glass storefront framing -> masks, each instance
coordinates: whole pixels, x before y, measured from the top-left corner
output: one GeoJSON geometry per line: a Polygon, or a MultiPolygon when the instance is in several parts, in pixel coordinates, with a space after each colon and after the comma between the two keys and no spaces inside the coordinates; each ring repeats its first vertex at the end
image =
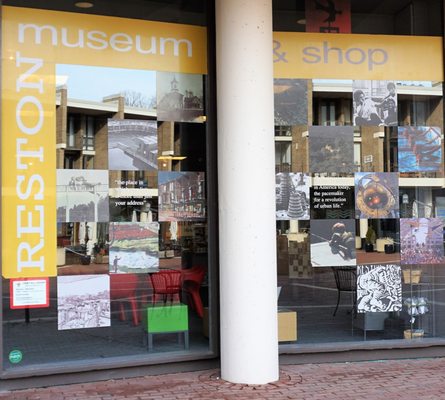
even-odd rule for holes
{"type": "MultiPolygon", "coordinates": [[[[310,79],[306,76],[295,73],[292,78],[304,78],[307,82],[307,120],[300,125],[290,122],[275,129],[276,152],[281,155],[275,166],[277,173],[312,173],[318,187],[326,186],[330,176],[325,176],[326,165],[315,171],[310,168],[312,152],[308,160],[301,157],[303,150],[308,148],[304,141],[317,134],[313,128],[319,126],[335,127],[342,126],[352,126],[354,118],[354,101],[352,87],[345,90],[344,82],[322,82],[310,79]]],[[[359,330],[350,314],[346,314],[347,322],[343,313],[350,304],[341,298],[336,324],[342,318],[347,331],[338,341],[317,341],[317,331],[312,337],[316,338],[305,342],[300,330],[307,326],[307,319],[316,317],[316,306],[312,303],[302,305],[296,292],[307,285],[307,281],[301,283],[298,279],[312,279],[314,276],[300,276],[280,281],[280,275],[286,275],[289,271],[289,260],[298,252],[309,258],[301,270],[297,267],[294,272],[301,275],[313,273],[309,260],[311,256],[310,248],[312,241],[303,245],[304,249],[292,249],[278,239],[278,278],[282,287],[278,306],[290,312],[294,308],[298,310],[297,327],[298,338],[296,342],[288,339],[287,344],[280,344],[280,354],[305,354],[323,351],[329,352],[356,349],[374,349],[403,348],[414,349],[418,347],[443,346],[443,340],[440,333],[415,341],[392,337],[390,341],[373,337],[375,330],[364,330],[366,341],[359,343],[345,340],[346,336],[359,330]],[[280,268],[280,257],[288,259],[280,268]],[[308,315],[304,316],[304,309],[307,305],[308,315]]],[[[442,3],[436,1],[430,1],[423,5],[419,2],[388,2],[384,8],[381,2],[369,2],[365,5],[351,0],[352,8],[352,34],[424,36],[443,36],[440,18],[442,12],[434,12],[434,19],[426,17],[442,3]],[[391,22],[390,13],[396,13],[395,22],[391,22]],[[375,24],[376,18],[380,18],[381,23],[375,24]]],[[[412,171],[405,170],[399,186],[400,194],[400,203],[399,216],[381,221],[377,218],[365,217],[368,221],[364,223],[365,218],[358,218],[355,214],[345,219],[356,220],[351,226],[358,234],[355,241],[365,242],[369,225],[376,231],[376,240],[387,239],[387,242],[374,243],[375,246],[395,245],[400,260],[400,245],[402,230],[399,220],[403,219],[410,220],[431,219],[439,216],[442,199],[441,186],[433,182],[428,186],[415,184],[409,179],[435,179],[435,176],[411,176],[412,171]],[[431,210],[433,206],[437,208],[437,215],[432,216],[431,210]],[[414,206],[417,211],[413,214],[414,206]]],[[[380,128],[376,125],[371,129],[360,127],[354,127],[351,132],[352,142],[352,163],[358,172],[372,172],[395,173],[400,154],[398,150],[399,131],[393,127],[380,128]],[[379,143],[374,153],[369,151],[371,130],[375,141],[379,143]],[[376,169],[370,168],[369,164],[381,166],[376,169]]],[[[439,87],[434,83],[424,89],[405,83],[407,79],[391,78],[387,81],[394,81],[397,88],[399,112],[397,126],[439,126],[443,132],[443,109],[441,92],[431,93],[439,87]]],[[[418,315],[414,321],[427,317],[428,332],[439,332],[441,328],[437,322],[439,299],[417,294],[419,286],[413,277],[419,268],[413,268],[406,262],[401,271],[403,300],[403,311],[406,312],[406,299],[412,299],[408,306],[415,307],[418,315]],[[429,311],[420,314],[419,309],[425,310],[425,306],[429,311]],[[422,303],[421,298],[427,299],[422,303]]],[[[116,358],[104,361],[93,360],[82,366],[73,367],[74,364],[67,361],[59,372],[67,372],[91,368],[103,369],[107,368],[166,363],[201,358],[198,354],[164,357],[154,353],[149,359],[138,356],[116,358]]],[[[296,2],[289,9],[285,2],[276,0],[274,4],[275,8],[275,31],[280,32],[303,31],[304,1],[296,2]],[[295,20],[301,21],[295,26],[295,20]],[[286,18],[281,18],[285,12],[286,18]]],[[[93,156],[95,141],[88,134],[80,146],[82,151],[86,151],[80,160],[76,154],[76,144],[74,136],[68,142],[71,149],[65,153],[64,168],[74,168],[79,162],[83,169],[100,169],[93,156]]],[[[298,221],[298,202],[294,197],[291,221],[280,221],[277,225],[277,230],[282,236],[294,235],[297,243],[300,236],[317,229],[317,222],[311,227],[311,222],[304,220],[298,221]]],[[[311,281],[312,290],[318,286],[324,287],[329,293],[329,301],[319,305],[330,314],[335,307],[335,297],[337,290],[334,286],[334,275],[329,264],[323,272],[325,279],[311,281]]],[[[213,244],[213,251],[209,255],[210,265],[217,265],[217,250],[216,207],[208,207],[208,224],[209,239],[213,244]]],[[[440,275],[441,265],[426,264],[422,268],[423,280],[421,284],[433,286],[438,290],[441,284],[440,275]]],[[[206,174],[213,174],[213,179],[207,178],[208,204],[216,200],[216,166],[206,157],[206,174]]],[[[341,56],[337,54],[337,49],[327,48],[324,57],[342,57],[343,63],[356,64],[356,57],[361,57],[361,53],[347,53],[346,47],[341,56]]],[[[211,313],[213,333],[210,337],[210,352],[202,357],[214,357],[218,351],[216,313],[211,313]]],[[[351,171],[342,171],[340,178],[345,178],[340,186],[350,187],[346,197],[355,199],[352,188],[361,181],[351,183],[351,171]]],[[[183,203],[176,211],[183,212],[201,211],[202,205],[183,203]]],[[[207,155],[215,151],[215,137],[207,135],[205,146],[207,155]]],[[[204,89],[208,100],[213,98],[215,82],[209,79],[204,89]]],[[[212,276],[214,290],[209,295],[213,304],[217,304],[216,276],[212,276]]],[[[181,135],[187,135],[186,130],[177,126],[170,130],[176,138],[181,135]]],[[[4,378],[28,375],[25,367],[20,373],[4,372],[4,378]]],[[[41,369],[41,375],[54,373],[54,366],[48,365],[41,369]]],[[[312,48],[308,59],[315,62],[321,53],[314,53],[312,48]]],[[[216,114],[216,106],[213,101],[208,101],[206,106],[216,114]]],[[[214,124],[210,110],[207,114],[207,126],[214,124]]],[[[197,226],[196,237],[202,236],[202,226],[197,226]]],[[[377,68],[381,58],[374,64],[367,63],[368,67],[377,68]]],[[[379,76],[375,81],[386,81],[386,76],[379,76]]],[[[173,249],[163,247],[164,256],[173,249]]],[[[434,294],[435,289],[424,288],[428,293],[434,294]]],[[[78,226],[73,229],[78,232],[85,227],[78,226]]],[[[326,219],[318,214],[313,219],[326,219]]],[[[178,147],[170,151],[176,156],[178,147]]],[[[197,247],[205,248],[203,244],[197,243],[197,247]]],[[[209,65],[213,64],[215,60],[209,59],[209,65]]],[[[65,227],[67,231],[71,231],[72,227],[65,227]]],[[[364,336],[360,334],[358,340],[362,340],[364,336]]],[[[333,77],[322,75],[324,79],[333,77]]],[[[210,25],[209,32],[215,28],[210,25]]],[[[162,130],[169,127],[157,127],[162,130]]],[[[351,80],[358,80],[357,75],[351,80]]],[[[365,253],[362,260],[367,260],[365,253]]],[[[115,9],[110,13],[116,15],[115,9]]],[[[442,56],[438,62],[443,63],[442,56]]],[[[326,329],[318,327],[319,331],[326,329]]],[[[281,82],[281,86],[288,84],[281,82]]],[[[318,269],[317,274],[322,272],[318,269]]]]}
{"type": "MultiPolygon", "coordinates": [[[[113,129],[109,118],[117,118],[117,123],[125,115],[123,122],[139,120],[139,125],[152,126],[158,133],[159,156],[155,162],[159,164],[159,176],[164,175],[163,179],[193,179],[197,178],[196,184],[182,187],[180,181],[177,181],[178,187],[175,197],[179,203],[175,207],[175,217],[171,220],[168,209],[158,209],[157,196],[149,209],[139,212],[135,208],[132,212],[122,209],[110,208],[110,221],[108,228],[125,228],[128,232],[123,235],[132,234],[128,230],[132,225],[138,225],[139,229],[149,223],[141,221],[158,221],[160,212],[164,214],[163,220],[172,222],[160,222],[159,232],[161,240],[156,255],[161,272],[165,269],[169,271],[177,270],[178,266],[181,274],[182,292],[167,298],[166,309],[171,303],[174,308],[178,297],[189,304],[188,317],[192,331],[189,336],[190,349],[184,348],[186,335],[182,338],[180,334],[173,333],[157,334],[144,338],[140,320],[143,315],[142,310],[138,310],[136,315],[132,305],[127,309],[128,304],[124,304],[127,320],[124,324],[137,324],[141,334],[140,338],[135,337],[133,343],[143,351],[138,355],[131,351],[126,355],[118,350],[110,353],[111,357],[99,356],[97,345],[95,350],[84,358],[83,362],[76,362],[80,354],[70,361],[64,356],[60,360],[60,355],[69,354],[71,350],[61,352],[60,350],[48,351],[55,343],[57,349],[62,343],[47,336],[54,344],[46,344],[47,361],[31,361],[33,350],[16,348],[22,355],[22,359],[15,364],[11,348],[4,339],[4,334],[11,338],[11,329],[5,329],[5,322],[10,318],[2,311],[2,327],[3,369],[2,378],[11,378],[100,369],[132,367],[170,363],[184,362],[194,360],[214,358],[217,354],[216,316],[213,311],[216,303],[216,290],[213,289],[216,283],[216,248],[215,244],[217,239],[215,226],[216,222],[214,209],[216,184],[212,178],[215,174],[215,166],[211,155],[214,151],[214,125],[212,112],[213,106],[209,105],[211,93],[209,89],[213,84],[208,74],[201,75],[199,87],[189,87],[180,80],[188,77],[181,72],[182,65],[177,73],[165,78],[175,81],[177,86],[175,93],[183,93],[186,85],[185,98],[188,102],[186,108],[198,105],[197,99],[192,105],[188,98],[200,96],[199,107],[203,107],[200,115],[206,115],[199,122],[192,122],[188,115],[183,114],[178,117],[166,115],[156,123],[156,115],[139,108],[137,104],[121,106],[120,99],[107,99],[108,103],[73,101],[66,92],[69,85],[61,86],[56,98],[57,110],[57,147],[58,151],[57,168],[67,168],[72,171],[84,171],[82,182],[73,175],[66,188],[73,190],[84,187],[93,175],[96,180],[108,180],[108,177],[98,177],[99,170],[104,168],[104,157],[98,155],[108,151],[109,163],[116,162],[117,158],[111,157],[109,145],[104,150],[103,131],[113,129]],[[200,270],[207,271],[204,275],[199,271],[200,281],[197,285],[193,283],[195,266],[199,266],[200,270]],[[147,354],[147,343],[141,343],[143,339],[154,339],[154,349],[147,354]],[[202,337],[207,344],[199,349],[194,338],[197,334],[202,337]],[[65,142],[63,130],[64,122],[67,121],[67,147],[59,144],[65,142]],[[164,336],[172,347],[170,351],[162,343],[164,336]],[[191,93],[195,90],[202,93],[191,93]],[[74,177],[74,185],[70,184],[74,177]],[[34,365],[40,365],[37,370],[34,365]],[[201,173],[192,171],[206,171],[201,173]],[[176,242],[180,246],[173,246],[176,242]],[[173,122],[179,118],[179,122],[173,122]]],[[[72,275],[74,264],[99,271],[110,265],[110,273],[111,283],[111,291],[116,290],[115,277],[122,278],[123,267],[119,266],[119,274],[113,275],[114,264],[112,260],[113,252],[109,238],[111,233],[101,218],[93,217],[93,221],[82,222],[84,217],[75,218],[71,212],[70,217],[57,214],[60,221],[57,228],[57,245],[64,250],[62,257],[61,251],[57,251],[57,265],[59,265],[59,285],[64,284],[60,269],[68,268],[68,274],[72,275]],[[103,247],[104,237],[106,243],[103,247]]],[[[115,164],[109,168],[110,180],[110,196],[122,194],[124,197],[131,193],[131,200],[139,201],[136,195],[153,196],[158,173],[145,172],[150,168],[136,164],[122,166],[115,164]],[[125,181],[125,188],[117,186],[115,182],[125,181]],[[121,168],[130,170],[116,171],[121,168]]],[[[155,19],[178,22],[183,21],[205,25],[205,8],[202,4],[184,5],[182,10],[174,4],[170,4],[170,10],[166,11],[166,6],[160,4],[156,6],[162,10],[155,19]],[[204,14],[197,17],[200,12],[204,14]],[[195,11],[195,17],[191,16],[195,11]]],[[[54,321],[54,315],[47,317],[37,309],[21,309],[14,311],[17,323],[34,324],[38,321],[54,321]]],[[[204,50],[198,58],[206,70],[207,58],[202,56],[205,52],[206,33],[203,27],[201,37],[205,43],[193,43],[200,51],[204,50]]],[[[108,316],[95,323],[97,327],[89,330],[90,342],[95,340],[93,330],[106,330],[108,316]]],[[[114,317],[123,316],[119,310],[120,296],[114,299],[112,294],[112,310],[114,317]]],[[[140,288],[137,291],[138,301],[152,302],[140,288]]],[[[52,289],[56,283],[51,278],[51,293],[49,297],[52,305],[56,299],[52,289]]],[[[71,67],[71,81],[76,82],[75,61],[71,67]]],[[[62,330],[60,309],[55,321],[59,320],[59,337],[62,330]]],[[[124,127],[117,135],[134,130],[131,126],[124,127]]],[[[114,257],[120,260],[124,254],[115,253],[119,247],[114,246],[114,257]]],[[[110,10],[119,15],[119,1],[110,10]]],[[[3,284],[3,297],[9,297],[9,289],[3,284]]],[[[142,275],[137,275],[140,286],[143,280],[149,282],[147,274],[142,280],[142,275]]],[[[87,71],[77,75],[88,81],[87,71]]],[[[74,326],[65,326],[69,329],[75,328],[78,333],[82,325],[74,326]]],[[[96,82],[90,81],[92,85],[99,84],[100,75],[96,75],[96,82]]],[[[121,252],[128,245],[121,240],[121,252]]],[[[73,273],[80,277],[85,273],[79,270],[73,273]]],[[[156,309],[147,310],[149,319],[156,309]]],[[[9,307],[9,302],[3,301],[3,307],[9,307]]],[[[108,337],[111,342],[114,334],[109,332],[108,337]]],[[[99,73],[106,74],[108,70],[103,68],[99,73]]],[[[156,71],[158,67],[154,63],[151,69],[156,71]]],[[[16,294],[14,302],[21,302],[16,294]]],[[[157,323],[153,322],[149,325],[155,327],[157,323]]],[[[186,33],[187,25],[178,25],[184,27],[186,33]]],[[[162,307],[164,294],[160,300],[162,307]]],[[[169,34],[171,34],[172,24],[169,28],[169,34]]],[[[97,281],[96,286],[104,284],[97,281]]],[[[141,4],[135,8],[141,10],[141,4]]],[[[1,9],[5,15],[5,6],[1,9]]],[[[66,179],[62,176],[60,171],[59,178],[66,179]]],[[[127,75],[127,79],[132,78],[131,75],[127,75]]],[[[154,82],[156,94],[156,78],[154,82]]],[[[126,279],[125,286],[130,283],[126,279]]],[[[125,329],[121,327],[123,336],[125,329]]],[[[3,273],[8,274],[4,267],[3,273]]],[[[100,213],[101,208],[96,206],[100,213]]],[[[116,344],[115,349],[120,347],[116,344]]],[[[171,64],[167,69],[172,68],[171,64]]]]}

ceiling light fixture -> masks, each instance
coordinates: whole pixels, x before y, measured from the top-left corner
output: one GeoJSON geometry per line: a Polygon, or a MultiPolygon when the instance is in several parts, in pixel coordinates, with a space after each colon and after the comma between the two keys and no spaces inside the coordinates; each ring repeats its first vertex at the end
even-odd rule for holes
{"type": "Polygon", "coordinates": [[[79,8],[85,8],[83,9],[91,8],[95,5],[91,2],[76,2],[74,5],[79,8]]]}

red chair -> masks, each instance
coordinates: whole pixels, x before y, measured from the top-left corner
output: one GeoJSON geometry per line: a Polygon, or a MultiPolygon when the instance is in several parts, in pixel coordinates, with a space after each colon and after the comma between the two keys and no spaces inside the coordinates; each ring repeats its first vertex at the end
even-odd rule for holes
{"type": "Polygon", "coordinates": [[[129,303],[131,308],[134,326],[138,326],[139,322],[138,310],[136,292],[138,285],[138,278],[136,274],[110,274],[110,296],[111,300],[116,300],[119,304],[120,313],[119,317],[121,321],[126,321],[125,308],[125,302],[129,303]]]}
{"type": "Polygon", "coordinates": [[[183,289],[187,296],[189,300],[188,302],[198,315],[201,319],[203,316],[203,306],[202,301],[199,290],[204,279],[206,272],[206,268],[202,266],[196,266],[189,269],[182,270],[182,279],[183,289]]]}
{"type": "Polygon", "coordinates": [[[150,274],[150,278],[153,290],[153,294],[152,301],[154,305],[160,296],[165,304],[170,296],[171,302],[180,301],[181,283],[181,272],[174,270],[163,270],[156,273],[150,274]]]}

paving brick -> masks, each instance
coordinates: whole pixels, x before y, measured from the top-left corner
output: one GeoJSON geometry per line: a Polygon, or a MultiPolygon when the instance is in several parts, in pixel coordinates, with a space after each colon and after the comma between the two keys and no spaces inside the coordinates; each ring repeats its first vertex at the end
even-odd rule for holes
{"type": "Polygon", "coordinates": [[[276,400],[284,399],[333,400],[355,400],[360,399],[383,400],[416,400],[420,398],[427,400],[445,400],[445,378],[442,372],[445,367],[445,358],[434,359],[398,360],[374,362],[295,365],[287,365],[282,367],[279,381],[264,386],[235,384],[218,379],[219,371],[214,370],[116,380],[98,382],[10,392],[0,392],[0,400],[180,400],[255,400],[259,399],[276,400]]]}

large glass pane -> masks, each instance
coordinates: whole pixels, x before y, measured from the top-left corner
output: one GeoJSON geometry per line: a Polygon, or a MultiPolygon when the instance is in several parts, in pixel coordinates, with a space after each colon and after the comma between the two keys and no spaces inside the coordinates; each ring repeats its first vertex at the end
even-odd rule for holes
{"type": "MultiPolygon", "coordinates": [[[[439,20],[433,17],[429,26],[425,18],[431,12],[441,13],[441,2],[323,1],[299,1],[291,3],[278,0],[274,2],[275,58],[275,125],[289,125],[292,156],[289,170],[277,169],[276,182],[277,255],[279,292],[278,309],[280,342],[305,350],[335,343],[338,348],[365,347],[371,341],[419,339],[438,343],[444,339],[443,312],[444,227],[443,94],[441,66],[437,75],[418,66],[411,69],[416,80],[407,80],[404,67],[398,57],[392,58],[399,67],[361,68],[366,57],[360,48],[379,44],[384,53],[396,35],[411,35],[399,49],[412,50],[421,35],[443,35],[439,20]],[[307,78],[307,92],[295,90],[292,103],[281,95],[285,76],[287,82],[300,82],[307,78]],[[378,34],[368,43],[362,33],[378,34]],[[276,119],[286,109],[286,122],[276,119]],[[292,315],[297,323],[281,323],[292,315]],[[292,46],[302,51],[293,59],[292,46]],[[301,120],[301,115],[307,115],[307,123],[301,120]],[[310,45],[300,44],[310,39],[310,45]]],[[[275,128],[276,149],[284,142],[275,128]]],[[[276,166],[280,163],[281,152],[276,151],[276,166]]],[[[415,346],[419,341],[404,342],[415,346]]]]}
{"type": "Polygon", "coordinates": [[[21,164],[7,172],[23,181],[19,200],[8,182],[4,180],[3,229],[5,233],[7,210],[23,207],[22,225],[9,224],[7,229],[22,241],[14,251],[3,250],[2,308],[3,369],[18,371],[23,367],[75,362],[73,370],[93,361],[100,369],[102,360],[107,359],[107,367],[132,358],[137,364],[207,356],[211,353],[209,338],[209,312],[210,272],[208,264],[207,139],[206,109],[207,61],[205,51],[206,34],[204,2],[131,3],[107,2],[107,14],[122,16],[138,15],[139,20],[100,16],[100,6],[82,14],[13,7],[2,7],[3,24],[12,31],[19,20],[23,24],[21,33],[29,48],[20,50],[17,38],[11,38],[5,48],[14,50],[11,59],[5,49],[2,56],[3,76],[3,121],[12,119],[10,104],[20,104],[20,96],[27,95],[18,114],[22,124],[8,135],[3,135],[3,149],[8,140],[17,140],[24,152],[21,164]],[[183,23],[163,24],[141,19],[156,14],[157,19],[183,23]],[[23,354],[17,363],[8,356],[14,350],[23,354]],[[14,90],[17,82],[24,82],[18,94],[14,90]],[[37,15],[42,26],[30,24],[37,15]],[[41,241],[34,245],[39,232],[41,241]]]}

